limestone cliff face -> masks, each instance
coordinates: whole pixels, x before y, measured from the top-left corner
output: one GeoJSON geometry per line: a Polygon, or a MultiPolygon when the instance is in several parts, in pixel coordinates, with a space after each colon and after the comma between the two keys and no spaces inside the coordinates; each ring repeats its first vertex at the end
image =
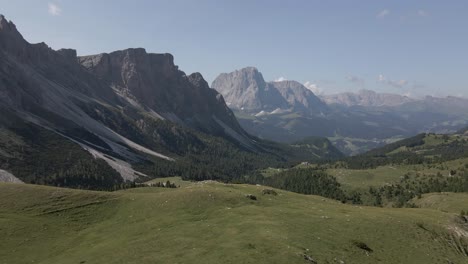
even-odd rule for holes
{"type": "Polygon", "coordinates": [[[78,61],[90,72],[105,82],[120,95],[131,102],[135,102],[142,106],[150,109],[165,118],[185,124],[208,132],[212,132],[220,128],[213,116],[225,123],[240,134],[244,134],[231,111],[226,105],[222,97],[214,90],[210,88],[200,73],[194,73],[188,76],[176,67],[172,54],[157,54],[147,53],[143,48],[137,48],[96,55],[79,57],[78,61]]]}
{"type": "Polygon", "coordinates": [[[15,25],[11,21],[7,21],[3,16],[0,16],[0,74],[2,78],[0,80],[0,100],[5,104],[16,107],[27,109],[31,107],[31,103],[35,103],[51,111],[57,111],[53,103],[58,103],[58,98],[52,99],[53,88],[60,88],[62,90],[61,94],[54,93],[58,97],[63,97],[67,93],[79,93],[85,96],[115,103],[117,98],[111,88],[84,70],[77,62],[76,51],[71,49],[64,49],[57,51],[53,50],[44,43],[32,44],[28,43],[17,30],[15,25]]]}
{"type": "MultiPolygon", "coordinates": [[[[181,125],[211,135],[223,137],[249,145],[251,140],[238,123],[234,115],[226,105],[222,96],[210,87],[198,72],[188,76],[175,65],[173,56],[169,54],[151,54],[142,49],[129,49],[106,54],[78,57],[76,51],[72,49],[53,50],[44,43],[34,44],[28,43],[17,30],[13,23],[0,16],[0,109],[8,109],[25,120],[30,121],[69,137],[68,131],[82,131],[73,135],[74,140],[86,142],[79,136],[90,133],[105,141],[109,151],[116,153],[127,160],[137,160],[134,150],[158,157],[169,158],[154,151],[151,147],[162,144],[141,140],[147,118],[164,119],[176,122],[181,125]]],[[[158,150],[171,154],[164,146],[158,150]]]]}
{"type": "Polygon", "coordinates": [[[222,73],[214,80],[211,87],[223,95],[229,106],[234,109],[239,109],[250,112],[267,111],[272,111],[278,108],[288,108],[288,103],[275,88],[266,83],[261,73],[255,67],[248,67],[229,73],[222,73]]]}
{"type": "Polygon", "coordinates": [[[261,73],[255,67],[248,67],[229,73],[222,73],[213,82],[212,87],[223,95],[231,108],[255,113],[260,111],[269,112],[279,109],[297,111],[303,111],[314,114],[319,114],[327,110],[327,106],[311,91],[296,81],[265,82],[261,73]]]}

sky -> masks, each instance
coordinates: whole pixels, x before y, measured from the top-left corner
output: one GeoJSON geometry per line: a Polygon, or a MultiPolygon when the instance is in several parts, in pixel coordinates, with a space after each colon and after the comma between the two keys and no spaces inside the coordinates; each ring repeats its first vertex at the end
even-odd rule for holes
{"type": "Polygon", "coordinates": [[[462,0],[441,1],[393,0],[325,0],[321,1],[309,0],[135,0],[48,0],[0,0],[0,14],[13,21],[26,40],[32,43],[45,42],[54,49],[75,48],[80,56],[130,48],[142,47],[151,53],[172,53],[179,68],[187,73],[200,72],[210,84],[218,74],[250,66],[257,67],[267,81],[288,79],[299,81],[316,93],[328,94],[365,89],[419,97],[424,95],[441,96],[450,95],[468,97],[468,1],[462,0]]]}

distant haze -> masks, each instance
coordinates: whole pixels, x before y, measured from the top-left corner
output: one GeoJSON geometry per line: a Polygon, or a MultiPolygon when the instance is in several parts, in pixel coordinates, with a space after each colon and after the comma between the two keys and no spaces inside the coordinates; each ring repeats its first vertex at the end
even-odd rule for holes
{"type": "Polygon", "coordinates": [[[14,21],[27,40],[34,43],[44,41],[55,49],[72,47],[77,49],[78,55],[94,54],[128,48],[145,47],[149,52],[170,53],[176,57],[175,63],[190,73],[200,71],[210,84],[219,74],[252,65],[261,69],[266,80],[297,80],[315,93],[328,94],[366,89],[415,97],[427,95],[440,96],[468,96],[468,34],[466,26],[468,22],[468,3],[464,1],[376,1],[372,0],[354,1],[308,1],[304,0],[286,1],[208,0],[142,1],[78,1],[50,0],[46,1],[0,0],[1,14],[14,21]]]}

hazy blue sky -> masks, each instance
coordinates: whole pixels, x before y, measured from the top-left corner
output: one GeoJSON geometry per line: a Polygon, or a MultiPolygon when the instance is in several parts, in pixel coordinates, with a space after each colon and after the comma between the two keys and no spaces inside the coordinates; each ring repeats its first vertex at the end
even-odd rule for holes
{"type": "Polygon", "coordinates": [[[247,66],[256,66],[263,74],[266,80],[282,78],[298,80],[326,93],[342,91],[355,91],[363,88],[405,94],[453,95],[468,96],[468,1],[357,0],[353,1],[247,0],[190,0],[144,1],[52,0],[48,1],[0,0],[0,12],[15,23],[26,39],[31,42],[45,42],[55,49],[66,47],[76,48],[80,55],[93,54],[131,47],[144,47],[149,52],[163,53],[168,52],[174,54],[176,64],[187,73],[200,71],[210,83],[220,72],[228,72],[247,66]]]}

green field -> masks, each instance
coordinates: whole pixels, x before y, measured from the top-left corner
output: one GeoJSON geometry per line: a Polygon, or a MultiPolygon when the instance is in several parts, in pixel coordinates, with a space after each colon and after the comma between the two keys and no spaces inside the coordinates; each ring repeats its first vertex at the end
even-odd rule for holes
{"type": "Polygon", "coordinates": [[[459,170],[464,169],[465,165],[468,164],[468,158],[464,159],[460,159],[444,162],[440,164],[430,165],[390,165],[380,166],[374,169],[347,169],[343,168],[327,169],[326,172],[335,177],[343,186],[346,189],[362,190],[371,187],[377,187],[398,182],[405,174],[412,175],[422,175],[433,176],[439,173],[445,177],[449,175],[451,169],[459,170]]]}
{"type": "Polygon", "coordinates": [[[428,208],[438,210],[445,212],[455,213],[459,214],[461,210],[468,211],[468,204],[467,202],[468,194],[464,193],[431,193],[429,194],[424,194],[421,199],[414,199],[413,202],[421,208],[428,208]]]}
{"type": "Polygon", "coordinates": [[[263,186],[225,184],[214,182],[186,183],[181,188],[173,189],[151,187],[131,189],[112,193],[85,191],[31,185],[11,184],[0,184],[0,263],[186,263],[315,263],[352,263],[467,263],[467,240],[459,230],[466,230],[456,212],[459,206],[468,205],[468,195],[457,195],[455,199],[442,200],[452,204],[447,212],[438,210],[437,206],[431,206],[427,209],[394,209],[347,205],[317,196],[309,196],[277,190],[278,196],[262,195],[263,186]],[[252,194],[258,197],[256,201],[246,198],[245,194],[252,194]]]}
{"type": "Polygon", "coordinates": [[[375,169],[356,170],[346,169],[328,169],[327,173],[336,177],[338,181],[342,184],[344,188],[349,189],[366,189],[371,186],[375,187],[382,186],[386,184],[397,182],[404,174],[412,170],[405,166],[382,166],[375,169]]]}

